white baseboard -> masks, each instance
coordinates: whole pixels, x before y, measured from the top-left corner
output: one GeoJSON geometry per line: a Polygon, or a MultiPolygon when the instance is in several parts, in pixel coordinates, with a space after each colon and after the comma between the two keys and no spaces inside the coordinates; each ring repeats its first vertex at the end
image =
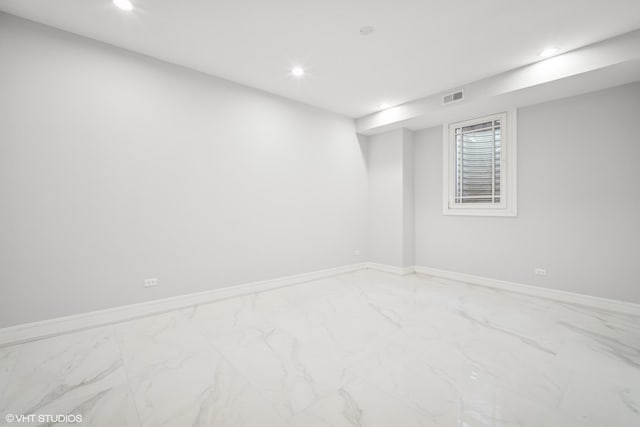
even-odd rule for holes
{"type": "Polygon", "coordinates": [[[367,268],[367,263],[359,263],[301,274],[222,288],[201,292],[101,310],[8,327],[0,330],[0,347],[22,343],[80,330],[111,324],[188,307],[284,287],[367,268]]]}
{"type": "Polygon", "coordinates": [[[404,267],[400,267],[391,265],[368,262],[364,264],[366,264],[366,268],[380,271],[394,274],[399,275],[405,275],[412,274],[416,271],[414,266],[404,267]]]}
{"type": "Polygon", "coordinates": [[[460,273],[421,266],[415,266],[416,273],[468,283],[538,297],[576,305],[580,305],[610,311],[640,316],[640,304],[633,303],[581,294],[529,285],[495,279],[463,273],[460,273]]]}
{"type": "Polygon", "coordinates": [[[235,297],[247,295],[298,284],[310,281],[365,269],[370,269],[400,275],[416,273],[488,287],[569,303],[640,316],[640,304],[626,302],[557,290],[528,285],[420,266],[403,267],[367,262],[344,266],[218,289],[129,305],[13,326],[0,329],[0,347],[4,347],[45,338],[71,332],[110,324],[235,297]]]}

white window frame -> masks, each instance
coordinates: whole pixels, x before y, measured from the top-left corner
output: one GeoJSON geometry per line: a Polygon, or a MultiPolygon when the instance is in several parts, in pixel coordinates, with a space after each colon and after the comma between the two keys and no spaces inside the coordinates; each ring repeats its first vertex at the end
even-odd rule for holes
{"type": "Polygon", "coordinates": [[[443,124],[443,215],[451,215],[496,216],[517,216],[517,113],[515,109],[509,111],[457,122],[443,124]],[[500,203],[471,204],[455,203],[455,178],[456,147],[454,132],[456,128],[497,119],[501,120],[502,137],[501,146],[501,182],[500,203]]]}

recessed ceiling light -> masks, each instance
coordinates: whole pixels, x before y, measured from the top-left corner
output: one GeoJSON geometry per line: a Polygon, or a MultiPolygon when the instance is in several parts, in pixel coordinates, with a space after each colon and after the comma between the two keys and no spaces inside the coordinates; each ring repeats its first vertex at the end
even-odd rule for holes
{"type": "Polygon", "coordinates": [[[295,77],[302,77],[305,73],[305,69],[299,66],[296,66],[291,69],[291,75],[295,77]]]}
{"type": "Polygon", "coordinates": [[[114,5],[120,9],[122,10],[129,11],[133,10],[133,5],[130,0],[113,0],[114,5]]]}
{"type": "Polygon", "coordinates": [[[548,57],[553,55],[559,52],[559,48],[555,47],[550,47],[546,48],[539,53],[538,56],[543,57],[548,57]]]}
{"type": "Polygon", "coordinates": [[[360,34],[365,36],[373,33],[374,29],[372,26],[364,26],[360,28],[360,34]]]}

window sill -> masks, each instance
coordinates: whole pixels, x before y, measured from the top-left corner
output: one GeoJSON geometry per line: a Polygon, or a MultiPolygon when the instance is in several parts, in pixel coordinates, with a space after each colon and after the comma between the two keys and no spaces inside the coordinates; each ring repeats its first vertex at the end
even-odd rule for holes
{"type": "Polygon", "coordinates": [[[443,215],[462,216],[482,216],[505,217],[516,217],[517,213],[515,209],[455,209],[445,208],[443,211],[443,215]]]}

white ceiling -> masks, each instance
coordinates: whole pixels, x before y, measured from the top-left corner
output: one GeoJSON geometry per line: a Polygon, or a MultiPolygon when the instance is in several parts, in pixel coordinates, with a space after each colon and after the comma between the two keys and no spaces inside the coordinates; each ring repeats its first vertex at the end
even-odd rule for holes
{"type": "Polygon", "coordinates": [[[547,46],[557,45],[564,52],[640,28],[640,0],[632,0],[263,0],[133,0],[134,12],[123,12],[113,6],[110,0],[0,0],[0,10],[105,42],[353,117],[360,117],[378,110],[381,103],[398,104],[439,92],[536,61],[538,52],[547,46]],[[296,80],[287,74],[294,63],[308,69],[308,76],[296,80]],[[370,24],[376,29],[372,35],[361,36],[359,28],[370,24]]]}

